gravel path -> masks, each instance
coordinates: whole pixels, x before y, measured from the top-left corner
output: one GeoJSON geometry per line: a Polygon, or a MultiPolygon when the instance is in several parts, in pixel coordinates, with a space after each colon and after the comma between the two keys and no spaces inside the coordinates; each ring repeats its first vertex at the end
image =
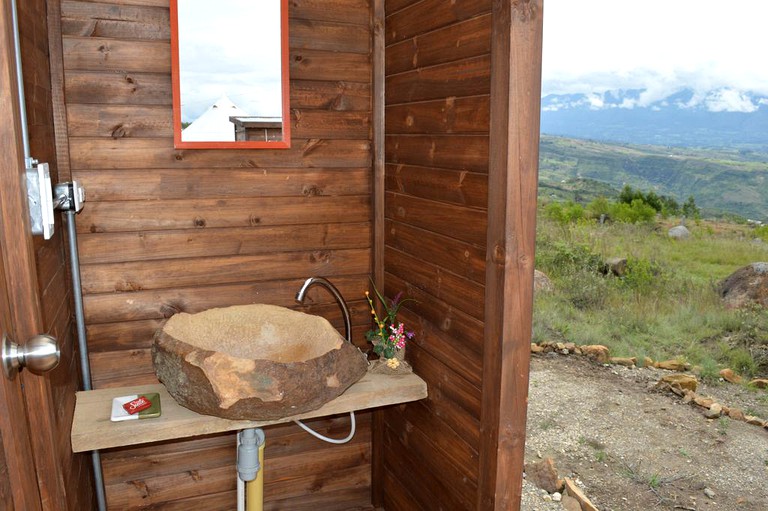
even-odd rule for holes
{"type": "MultiPolygon", "coordinates": [[[[653,386],[668,371],[596,365],[582,357],[547,354],[533,356],[530,381],[526,462],[535,462],[547,457],[553,458],[560,475],[581,480],[584,492],[601,511],[642,511],[660,509],[743,511],[768,511],[768,430],[728,418],[705,419],[700,408],[685,404],[673,394],[654,391],[653,386]]],[[[768,417],[768,391],[752,391],[741,386],[726,384],[700,387],[698,394],[713,396],[725,406],[736,406],[764,418],[768,417]]],[[[522,509],[526,511],[553,511],[564,509],[527,481],[524,487],[522,509]]]]}

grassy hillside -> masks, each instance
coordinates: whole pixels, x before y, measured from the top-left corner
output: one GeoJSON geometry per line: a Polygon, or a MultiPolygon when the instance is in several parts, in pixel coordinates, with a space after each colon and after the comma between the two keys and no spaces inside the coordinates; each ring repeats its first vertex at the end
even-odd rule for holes
{"type": "Polygon", "coordinates": [[[655,360],[681,358],[701,367],[704,377],[716,378],[718,370],[727,366],[745,375],[768,375],[768,311],[760,307],[744,310],[729,310],[724,307],[716,290],[718,283],[738,268],[755,261],[768,261],[768,242],[754,241],[754,229],[734,224],[702,222],[689,226],[692,232],[691,239],[673,242],[666,234],[670,225],[597,224],[583,221],[572,224],[556,223],[540,215],[537,232],[536,267],[552,279],[556,290],[551,293],[537,293],[534,309],[534,340],[607,345],[615,356],[650,357],[655,360]],[[603,261],[611,257],[628,257],[628,273],[623,277],[605,276],[600,271],[603,261]]]}
{"type": "Polygon", "coordinates": [[[573,199],[566,192],[584,197],[611,193],[612,188],[619,189],[625,184],[644,190],[653,190],[660,194],[674,197],[681,201],[694,194],[697,204],[707,213],[729,212],[757,220],[768,221],[768,154],[737,150],[729,151],[606,143],[541,135],[539,168],[541,196],[553,195],[573,199]],[[596,182],[600,183],[598,189],[592,186],[596,182]]]}

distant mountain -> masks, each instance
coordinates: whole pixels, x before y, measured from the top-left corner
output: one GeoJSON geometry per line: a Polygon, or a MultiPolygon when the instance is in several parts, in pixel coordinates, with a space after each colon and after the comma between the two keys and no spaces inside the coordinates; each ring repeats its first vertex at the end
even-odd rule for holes
{"type": "Polygon", "coordinates": [[[605,141],[669,146],[700,147],[749,151],[768,152],[768,97],[732,89],[716,89],[702,94],[686,88],[664,98],[656,98],[648,90],[622,90],[588,94],[552,94],[542,98],[541,132],[546,134],[605,141]]]}
{"type": "Polygon", "coordinates": [[[768,153],[733,149],[723,150],[609,143],[541,135],[539,171],[541,195],[558,199],[575,199],[587,202],[600,193],[612,198],[625,183],[645,191],[654,190],[657,194],[671,196],[681,202],[693,194],[697,204],[709,214],[733,213],[756,220],[768,221],[768,153]]]}

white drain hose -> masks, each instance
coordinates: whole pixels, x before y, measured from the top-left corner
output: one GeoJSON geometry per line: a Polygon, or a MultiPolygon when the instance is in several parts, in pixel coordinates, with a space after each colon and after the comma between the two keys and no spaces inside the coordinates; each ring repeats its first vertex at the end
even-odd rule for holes
{"type": "Polygon", "coordinates": [[[354,412],[350,412],[351,426],[350,432],[347,437],[340,439],[335,439],[327,437],[318,433],[310,428],[304,424],[299,420],[293,421],[301,428],[315,437],[323,441],[334,444],[343,444],[349,442],[354,436],[356,429],[356,421],[355,417],[354,412]]]}

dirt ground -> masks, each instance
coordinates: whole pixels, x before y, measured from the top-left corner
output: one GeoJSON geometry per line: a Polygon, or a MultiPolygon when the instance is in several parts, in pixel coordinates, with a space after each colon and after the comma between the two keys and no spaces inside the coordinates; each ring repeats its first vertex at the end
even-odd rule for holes
{"type": "MultiPolygon", "coordinates": [[[[706,419],[700,408],[685,403],[674,394],[655,391],[652,386],[669,371],[600,365],[579,356],[564,356],[551,353],[532,356],[529,398],[526,462],[535,462],[547,457],[553,458],[560,476],[580,480],[584,492],[600,511],[689,510],[768,511],[768,429],[727,418],[706,419]]],[[[725,382],[715,385],[701,385],[697,394],[711,396],[726,407],[738,407],[750,414],[768,418],[768,390],[754,390],[725,382]]],[[[526,481],[522,509],[526,511],[563,509],[560,505],[549,501],[551,497],[526,481]]]]}

